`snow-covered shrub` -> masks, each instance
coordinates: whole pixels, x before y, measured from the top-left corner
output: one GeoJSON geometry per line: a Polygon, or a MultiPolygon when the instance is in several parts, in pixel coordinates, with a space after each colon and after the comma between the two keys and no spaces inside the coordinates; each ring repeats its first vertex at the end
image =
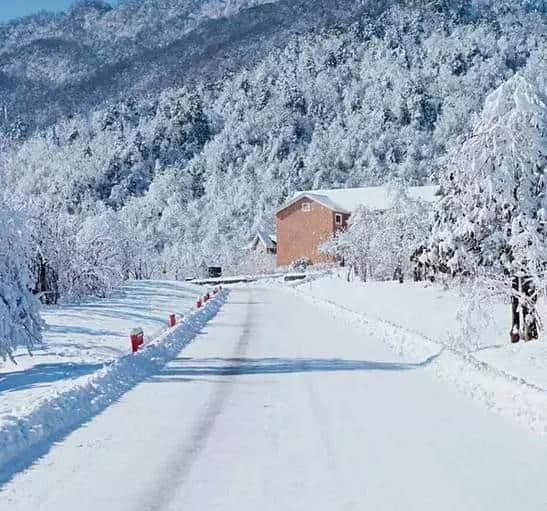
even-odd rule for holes
{"type": "Polygon", "coordinates": [[[276,268],[276,255],[263,252],[256,250],[246,250],[242,255],[241,260],[235,264],[226,268],[227,274],[232,274],[236,275],[240,274],[261,275],[270,274],[274,272],[276,268]]]}
{"type": "Polygon", "coordinates": [[[123,279],[123,269],[124,255],[122,251],[123,247],[121,240],[123,233],[121,224],[111,212],[95,217],[89,217],[83,221],[74,238],[70,258],[69,265],[62,275],[62,285],[65,296],[76,299],[87,296],[105,297],[121,286],[123,279]]]}
{"type": "Polygon", "coordinates": [[[39,315],[39,303],[31,291],[33,283],[27,241],[22,231],[22,223],[16,214],[6,209],[0,203],[0,355],[1,359],[11,358],[14,350],[19,346],[25,346],[30,350],[35,343],[41,342],[41,321],[39,315]]]}
{"type": "Polygon", "coordinates": [[[77,300],[90,296],[105,296],[121,285],[123,278],[136,278],[139,250],[139,244],[133,242],[134,231],[118,214],[107,208],[83,204],[79,206],[83,212],[69,213],[59,204],[33,197],[25,207],[27,214],[25,225],[28,238],[29,252],[32,262],[32,289],[43,303],[54,304],[61,300],[77,300]]]}
{"type": "Polygon", "coordinates": [[[307,258],[303,258],[293,262],[290,266],[290,270],[298,272],[305,272],[312,264],[311,260],[307,258]]]}
{"type": "Polygon", "coordinates": [[[471,134],[463,144],[451,157],[442,182],[444,197],[437,207],[437,217],[430,245],[432,264],[466,280],[482,280],[488,293],[502,294],[513,298],[513,327],[526,337],[536,337],[538,316],[535,303],[545,288],[545,270],[547,265],[546,196],[547,142],[547,90],[544,73],[543,81],[527,79],[517,74],[501,86],[487,98],[483,111],[471,134]]]}

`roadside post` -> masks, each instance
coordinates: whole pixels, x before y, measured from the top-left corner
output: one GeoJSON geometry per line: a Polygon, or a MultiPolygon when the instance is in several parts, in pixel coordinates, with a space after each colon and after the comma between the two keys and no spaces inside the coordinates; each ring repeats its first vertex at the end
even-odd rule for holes
{"type": "Polygon", "coordinates": [[[136,328],[131,331],[130,336],[131,343],[132,353],[136,353],[139,349],[144,343],[144,333],[142,328],[136,328]]]}
{"type": "Polygon", "coordinates": [[[177,321],[176,316],[174,313],[170,313],[169,315],[168,322],[169,327],[171,328],[175,326],[176,326],[177,321]]]}

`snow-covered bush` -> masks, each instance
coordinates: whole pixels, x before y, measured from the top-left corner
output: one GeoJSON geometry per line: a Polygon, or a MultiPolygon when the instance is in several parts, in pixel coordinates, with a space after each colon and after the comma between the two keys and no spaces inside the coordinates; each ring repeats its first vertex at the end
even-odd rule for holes
{"type": "Polygon", "coordinates": [[[39,315],[39,303],[30,290],[33,285],[27,241],[22,231],[22,223],[16,214],[8,210],[0,204],[0,355],[1,359],[11,358],[14,350],[19,346],[25,346],[30,350],[35,343],[41,342],[41,321],[39,315]]]}
{"type": "Polygon", "coordinates": [[[538,296],[545,288],[545,270],[547,265],[546,198],[547,144],[547,90],[544,73],[539,73],[543,80],[526,79],[518,74],[502,85],[487,98],[483,111],[471,134],[459,149],[452,155],[442,181],[444,196],[437,209],[437,217],[431,241],[431,259],[435,266],[472,281],[482,280],[488,293],[500,293],[513,298],[513,326],[516,341],[522,334],[527,338],[537,337],[538,318],[536,307],[538,296]]]}
{"type": "Polygon", "coordinates": [[[239,261],[225,268],[225,273],[235,275],[261,275],[270,274],[274,272],[276,268],[276,256],[273,254],[266,253],[259,250],[244,250],[239,261]]]}
{"type": "Polygon", "coordinates": [[[74,238],[70,258],[69,265],[62,274],[62,286],[65,296],[76,299],[87,296],[105,297],[121,286],[123,279],[123,265],[124,259],[122,239],[123,234],[122,226],[113,213],[106,213],[96,217],[89,217],[83,221],[74,238]]]}

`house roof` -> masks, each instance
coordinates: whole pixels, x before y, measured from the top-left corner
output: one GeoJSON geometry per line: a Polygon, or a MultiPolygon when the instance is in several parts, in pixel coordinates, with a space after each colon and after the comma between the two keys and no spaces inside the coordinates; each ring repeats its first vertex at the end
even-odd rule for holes
{"type": "Polygon", "coordinates": [[[262,241],[267,248],[275,248],[276,244],[276,236],[271,234],[271,233],[265,231],[259,230],[257,233],[258,238],[262,241]]]}
{"type": "MultiPolygon", "coordinates": [[[[380,187],[349,188],[343,189],[327,189],[297,192],[293,197],[278,209],[276,213],[285,209],[304,197],[317,202],[334,211],[349,214],[362,205],[372,210],[385,210],[390,208],[393,202],[394,195],[386,185],[380,187]]],[[[439,188],[436,184],[431,186],[411,187],[407,188],[407,193],[410,198],[427,202],[434,202],[439,188]]]]}
{"type": "Polygon", "coordinates": [[[277,239],[276,235],[270,233],[264,230],[259,229],[253,238],[244,248],[249,250],[254,248],[258,243],[258,242],[262,242],[266,248],[271,249],[275,249],[277,243],[277,239]]]}

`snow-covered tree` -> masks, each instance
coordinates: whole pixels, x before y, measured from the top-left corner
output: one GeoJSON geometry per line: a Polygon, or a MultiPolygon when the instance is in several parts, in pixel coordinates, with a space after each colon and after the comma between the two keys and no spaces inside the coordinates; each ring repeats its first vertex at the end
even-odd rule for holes
{"type": "Polygon", "coordinates": [[[418,248],[424,244],[427,239],[429,225],[428,216],[428,207],[420,201],[410,198],[403,187],[399,186],[391,189],[391,207],[381,211],[373,211],[361,205],[350,217],[347,229],[338,233],[333,239],[326,242],[321,249],[347,264],[350,270],[348,277],[353,270],[364,281],[370,278],[379,279],[397,279],[402,280],[410,274],[413,266],[412,256],[418,248]]]}
{"type": "Polygon", "coordinates": [[[374,261],[373,248],[374,244],[379,232],[379,213],[368,209],[364,206],[360,206],[352,215],[349,220],[347,229],[339,232],[330,240],[327,241],[322,245],[321,250],[333,256],[341,263],[348,267],[348,281],[351,277],[352,272],[358,275],[362,281],[366,281],[373,274],[375,259],[374,261]]]}
{"type": "Polygon", "coordinates": [[[538,294],[545,290],[547,259],[546,205],[547,135],[547,88],[544,74],[539,80],[526,79],[518,73],[502,85],[487,98],[483,111],[470,136],[450,159],[442,183],[444,197],[437,207],[437,218],[432,237],[431,250],[432,263],[437,267],[468,279],[486,279],[485,287],[511,295],[513,302],[513,328],[514,341],[523,335],[526,339],[538,337],[538,319],[536,305],[538,294]]]}
{"type": "Polygon", "coordinates": [[[385,278],[399,279],[401,282],[413,272],[415,264],[412,256],[427,240],[430,224],[429,216],[430,206],[407,195],[405,187],[396,186],[392,188],[392,206],[381,214],[379,220],[378,230],[373,247],[378,264],[378,273],[385,278]]]}
{"type": "MultiPolygon", "coordinates": [[[[161,73],[163,52],[206,17],[226,17],[263,0],[144,0],[105,9],[97,2],[85,3],[66,17],[43,15],[0,27],[0,41],[6,57],[0,71],[7,76],[0,86],[0,178],[9,203],[27,211],[37,290],[42,300],[57,301],[72,287],[66,273],[75,271],[75,240],[83,223],[108,209],[123,223],[123,274],[125,278],[197,274],[202,261],[214,258],[225,268],[238,268],[240,249],[256,228],[257,219],[273,218],[274,210],[297,190],[376,185],[398,179],[412,186],[435,181],[448,147],[457,135],[468,132],[487,94],[520,69],[546,75],[536,64],[545,58],[547,44],[544,16],[523,10],[508,0],[471,2],[467,0],[353,2],[345,0],[335,10],[329,1],[320,2],[310,19],[303,19],[297,34],[279,38],[285,44],[269,46],[270,36],[253,38],[260,50],[251,62],[246,58],[255,51],[239,52],[239,30],[230,35],[230,50],[221,61],[232,71],[216,76],[200,65],[199,52],[209,44],[182,48],[192,56],[192,86],[182,87],[186,60],[172,59],[161,73]],[[115,71],[120,57],[126,64],[146,47],[146,55],[156,55],[150,66],[123,66],[128,76],[106,80],[113,87],[84,89],[99,65],[115,71]],[[96,58],[71,61],[79,52],[57,52],[66,45],[43,44],[61,30],[62,38],[96,50],[96,58]],[[373,9],[375,14],[350,23],[342,7],[373,9]],[[342,13],[344,21],[329,30],[316,22],[324,17],[333,21],[342,13]],[[26,121],[28,126],[5,138],[1,134],[26,121]],[[148,30],[150,21],[159,19],[161,27],[148,30]],[[36,90],[46,82],[56,90],[36,90]],[[76,82],[79,95],[69,93],[76,82]],[[132,68],[140,70],[134,81],[132,68]],[[41,101],[45,93],[52,101],[41,101]]],[[[392,278],[395,261],[383,259],[376,265],[375,275],[392,278]]],[[[275,5],[252,12],[266,22],[275,5]]],[[[283,17],[293,11],[289,3],[278,12],[283,17]]],[[[202,40],[209,40],[207,27],[202,40]]]]}
{"type": "Polygon", "coordinates": [[[12,358],[14,350],[20,346],[25,346],[30,350],[34,344],[41,342],[41,320],[39,316],[39,303],[30,290],[33,285],[27,241],[22,231],[23,225],[19,217],[12,211],[8,210],[0,204],[0,350],[1,359],[12,358]]]}
{"type": "Polygon", "coordinates": [[[124,259],[122,238],[123,234],[121,222],[111,213],[105,213],[98,216],[85,219],[79,228],[72,242],[70,261],[68,268],[63,273],[63,286],[66,296],[77,298],[92,296],[104,297],[121,286],[123,279],[123,263],[124,259]]]}

